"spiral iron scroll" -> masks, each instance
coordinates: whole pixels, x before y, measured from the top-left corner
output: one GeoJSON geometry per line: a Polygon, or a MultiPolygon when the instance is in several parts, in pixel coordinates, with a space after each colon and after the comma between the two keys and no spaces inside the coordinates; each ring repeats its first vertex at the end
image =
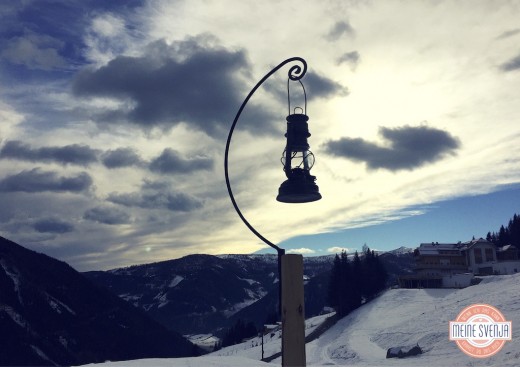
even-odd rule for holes
{"type": "Polygon", "coordinates": [[[301,58],[297,57],[295,57],[285,61],[281,64],[279,65],[284,66],[286,62],[296,61],[300,61],[301,62],[303,66],[303,71],[300,65],[295,65],[290,68],[288,72],[288,76],[290,80],[296,81],[300,80],[306,73],[307,69],[307,64],[305,60],[301,58]]]}
{"type": "Polygon", "coordinates": [[[228,159],[231,140],[235,127],[242,112],[249,100],[258,88],[273,74],[288,63],[295,62],[301,63],[301,65],[294,65],[289,69],[288,74],[289,80],[298,81],[306,74],[307,68],[307,63],[302,57],[292,57],[292,58],[286,59],[264,76],[249,93],[240,107],[237,113],[230,129],[226,144],[224,160],[225,177],[227,189],[232,203],[237,213],[247,227],[260,239],[269,246],[277,250],[279,255],[285,253],[285,251],[271,242],[263,236],[249,223],[240,210],[233,195],[230,183],[228,165],[228,159]]]}

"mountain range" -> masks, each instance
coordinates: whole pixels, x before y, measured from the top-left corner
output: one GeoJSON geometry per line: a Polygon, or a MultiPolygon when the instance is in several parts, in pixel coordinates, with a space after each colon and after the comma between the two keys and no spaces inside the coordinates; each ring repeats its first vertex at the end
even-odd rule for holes
{"type": "MultiPolygon", "coordinates": [[[[264,324],[269,316],[276,315],[278,304],[278,264],[276,255],[190,255],[183,258],[110,270],[79,273],[67,264],[43,254],[32,251],[0,236],[0,347],[0,365],[74,365],[113,360],[190,356],[200,351],[180,334],[188,335],[205,333],[220,336],[239,320],[256,323],[257,328],[264,324]]],[[[326,304],[329,275],[334,256],[304,257],[305,306],[306,318],[320,313],[326,304]]],[[[410,251],[400,249],[393,252],[381,253],[380,257],[391,275],[409,272],[414,261],[410,251]]]]}
{"type": "MultiPolygon", "coordinates": [[[[85,276],[97,284],[104,287],[142,310],[169,329],[185,334],[209,333],[219,335],[239,319],[248,322],[253,322],[259,328],[271,314],[276,313],[278,301],[278,272],[277,255],[266,254],[262,255],[191,255],[178,259],[105,271],[85,272],[85,276]]],[[[329,276],[335,254],[326,256],[304,257],[305,303],[306,318],[317,315],[326,307],[329,276]]],[[[390,275],[390,281],[395,281],[398,274],[411,272],[413,257],[410,249],[401,248],[396,250],[379,254],[380,258],[387,268],[390,275]]]]}
{"type": "Polygon", "coordinates": [[[192,355],[195,347],[180,335],[166,328],[148,317],[145,312],[135,307],[101,287],[95,285],[84,276],[65,263],[25,248],[0,236],[0,366],[27,365],[74,365],[112,360],[124,360],[151,357],[176,357],[192,355]]]}

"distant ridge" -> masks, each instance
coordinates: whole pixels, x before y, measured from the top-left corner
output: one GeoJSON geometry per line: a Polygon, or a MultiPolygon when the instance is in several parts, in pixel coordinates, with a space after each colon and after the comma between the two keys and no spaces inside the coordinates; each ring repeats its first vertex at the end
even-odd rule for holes
{"type": "MultiPolygon", "coordinates": [[[[276,254],[243,254],[209,255],[195,254],[176,259],[103,271],[95,271],[83,273],[86,277],[142,310],[166,327],[184,334],[221,334],[238,320],[254,322],[259,328],[277,310],[278,296],[278,267],[276,254]]],[[[326,305],[329,276],[335,254],[304,257],[305,291],[305,306],[306,318],[318,315],[326,305]]],[[[401,274],[410,273],[412,266],[413,258],[405,247],[380,255],[393,281],[401,274]]]]}
{"type": "Polygon", "coordinates": [[[122,360],[157,357],[172,357],[189,356],[194,350],[193,345],[179,335],[169,331],[161,325],[150,319],[141,311],[107,291],[95,285],[67,264],[40,253],[32,251],[0,236],[0,365],[72,365],[101,362],[108,360],[122,360]]]}
{"type": "Polygon", "coordinates": [[[386,253],[384,252],[391,253],[396,255],[400,255],[409,253],[413,253],[414,249],[408,247],[402,246],[398,248],[393,250],[388,251],[384,251],[381,253],[386,253]]]}

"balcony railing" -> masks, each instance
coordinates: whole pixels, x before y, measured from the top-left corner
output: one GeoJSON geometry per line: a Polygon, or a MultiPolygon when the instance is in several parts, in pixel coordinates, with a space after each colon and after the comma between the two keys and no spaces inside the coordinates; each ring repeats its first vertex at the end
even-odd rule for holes
{"type": "Polygon", "coordinates": [[[416,263],[415,265],[415,269],[419,270],[420,269],[450,269],[459,270],[468,269],[468,265],[464,264],[436,264],[420,263],[416,263]]]}

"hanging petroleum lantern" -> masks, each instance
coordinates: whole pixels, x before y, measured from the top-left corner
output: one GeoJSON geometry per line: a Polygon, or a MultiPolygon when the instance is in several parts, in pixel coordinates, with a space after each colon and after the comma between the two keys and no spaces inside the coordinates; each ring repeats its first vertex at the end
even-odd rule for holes
{"type": "Polygon", "coordinates": [[[311,175],[310,171],[314,164],[314,155],[310,150],[307,138],[311,136],[309,132],[308,123],[309,118],[306,114],[306,107],[307,103],[305,89],[301,81],[298,80],[304,92],[305,109],[299,107],[295,107],[291,114],[290,98],[289,79],[288,81],[288,94],[289,114],[286,118],[287,124],[287,132],[285,135],[287,139],[287,143],[281,159],[287,180],[282,183],[279,189],[279,193],[276,199],[281,202],[290,203],[303,203],[316,201],[321,199],[322,197],[316,184],[316,176],[311,175]]]}

